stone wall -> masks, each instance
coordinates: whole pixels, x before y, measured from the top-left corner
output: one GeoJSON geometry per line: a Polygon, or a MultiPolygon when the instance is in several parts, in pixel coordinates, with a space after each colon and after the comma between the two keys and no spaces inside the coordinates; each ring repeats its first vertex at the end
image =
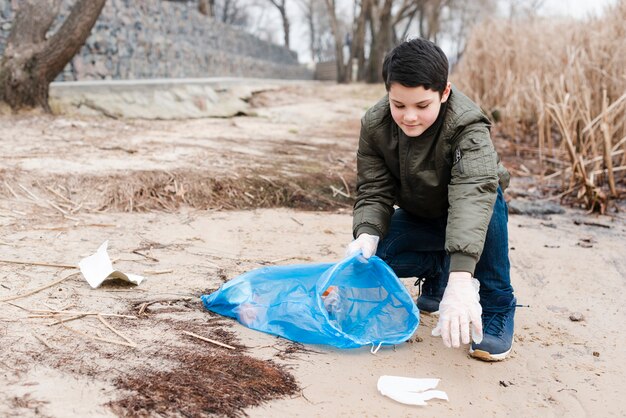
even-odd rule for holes
{"type": "MultiPolygon", "coordinates": [[[[81,50],[67,66],[57,80],[135,79],[156,78],[197,78],[221,76],[296,79],[311,79],[313,74],[298,62],[296,53],[283,47],[266,42],[244,32],[211,19],[197,12],[197,2],[173,2],[158,0],[108,0],[86,43],[81,50]]],[[[0,0],[0,54],[4,49],[18,0],[0,0]]],[[[63,0],[63,9],[60,18],[67,15],[74,0],[63,0]]]]}

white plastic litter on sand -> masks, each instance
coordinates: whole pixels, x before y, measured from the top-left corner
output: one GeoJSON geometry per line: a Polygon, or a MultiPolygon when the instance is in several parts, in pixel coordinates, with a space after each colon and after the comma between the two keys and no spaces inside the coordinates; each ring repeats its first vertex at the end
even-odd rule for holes
{"type": "Polygon", "coordinates": [[[381,376],[378,381],[377,388],[381,394],[402,403],[409,405],[418,405],[420,406],[427,405],[426,401],[433,399],[442,399],[448,401],[448,397],[445,392],[437,390],[433,390],[438,384],[441,379],[419,378],[413,378],[393,376],[381,376]]]}
{"type": "Polygon", "coordinates": [[[112,263],[107,252],[108,241],[105,241],[98,249],[96,253],[83,259],[79,263],[79,267],[83,275],[91,287],[95,289],[101,285],[106,279],[121,279],[137,285],[139,285],[143,279],[143,277],[138,275],[124,273],[113,269],[112,263]]]}

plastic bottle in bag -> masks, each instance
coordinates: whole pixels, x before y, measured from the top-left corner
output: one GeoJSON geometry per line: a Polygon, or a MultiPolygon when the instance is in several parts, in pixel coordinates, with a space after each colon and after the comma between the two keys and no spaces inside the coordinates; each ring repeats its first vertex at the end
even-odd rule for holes
{"type": "Polygon", "coordinates": [[[335,325],[338,325],[342,320],[345,315],[343,304],[343,300],[338,287],[334,286],[330,286],[322,295],[323,303],[326,310],[328,311],[330,320],[335,322],[335,325]]]}

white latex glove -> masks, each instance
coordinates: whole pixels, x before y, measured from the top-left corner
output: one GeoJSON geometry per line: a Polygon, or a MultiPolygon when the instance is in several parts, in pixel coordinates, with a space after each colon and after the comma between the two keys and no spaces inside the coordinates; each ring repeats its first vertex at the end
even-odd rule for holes
{"type": "Polygon", "coordinates": [[[346,250],[346,256],[351,256],[361,251],[364,258],[368,259],[376,253],[378,243],[380,238],[377,236],[365,233],[362,233],[354,240],[349,244],[346,250]]]}
{"type": "Polygon", "coordinates": [[[479,302],[479,281],[468,272],[450,272],[448,283],[439,306],[439,320],[432,332],[432,336],[441,336],[445,345],[449,347],[459,347],[461,342],[465,344],[470,344],[470,329],[474,342],[481,343],[483,336],[482,322],[481,320],[482,308],[479,302]]]}

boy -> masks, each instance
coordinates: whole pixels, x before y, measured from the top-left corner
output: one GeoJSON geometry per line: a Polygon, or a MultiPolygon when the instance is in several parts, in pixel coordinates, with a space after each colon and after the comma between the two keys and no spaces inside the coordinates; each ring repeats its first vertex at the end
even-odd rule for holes
{"type": "Polygon", "coordinates": [[[490,137],[490,123],[477,106],[448,82],[448,61],[442,50],[430,41],[415,39],[400,44],[384,58],[383,76],[388,94],[363,116],[357,158],[357,196],[354,208],[353,227],[354,240],[348,245],[347,254],[360,252],[366,259],[375,254],[387,262],[399,277],[426,278],[416,305],[424,312],[439,312],[438,324],[431,334],[441,336],[447,348],[471,343],[470,353],[473,357],[488,361],[503,360],[511,351],[516,301],[510,281],[508,252],[507,207],[502,194],[510,177],[499,161],[490,137]]]}

